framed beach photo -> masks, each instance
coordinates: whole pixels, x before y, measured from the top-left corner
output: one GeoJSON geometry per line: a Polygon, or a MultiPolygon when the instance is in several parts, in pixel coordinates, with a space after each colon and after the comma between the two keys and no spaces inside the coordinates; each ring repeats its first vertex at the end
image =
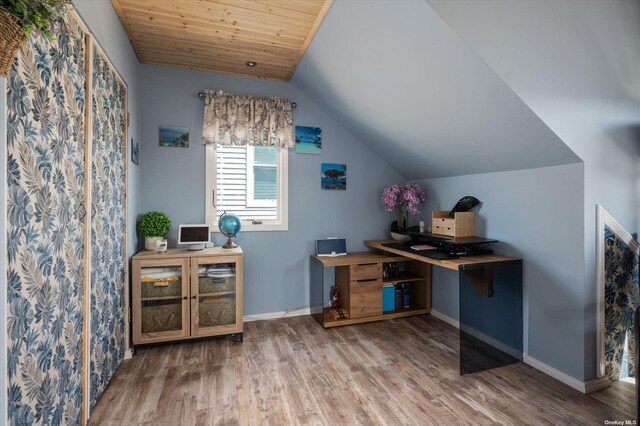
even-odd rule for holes
{"type": "Polygon", "coordinates": [[[170,126],[159,126],[159,145],[165,147],[172,147],[189,148],[189,128],[184,127],[170,126]]]}
{"type": "Polygon", "coordinates": [[[134,138],[131,138],[131,160],[135,165],[139,165],[139,146],[138,142],[134,142],[134,138]]]}
{"type": "Polygon", "coordinates": [[[346,164],[322,163],[321,166],[321,188],[329,190],[346,190],[347,185],[346,164]]]}
{"type": "Polygon", "coordinates": [[[312,154],[319,155],[322,151],[322,128],[302,126],[295,126],[295,152],[302,154],[312,154]]]}

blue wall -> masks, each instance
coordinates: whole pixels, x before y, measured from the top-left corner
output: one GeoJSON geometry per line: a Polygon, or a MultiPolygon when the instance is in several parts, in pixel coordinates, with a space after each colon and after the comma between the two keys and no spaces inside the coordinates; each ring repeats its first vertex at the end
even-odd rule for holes
{"type": "MultiPolygon", "coordinates": [[[[584,321],[583,313],[584,303],[584,243],[583,232],[584,172],[583,164],[560,166],[516,171],[420,180],[427,194],[424,218],[428,224],[431,210],[450,210],[458,199],[466,195],[474,195],[483,202],[476,219],[476,235],[501,240],[494,248],[496,252],[524,258],[524,349],[528,355],[574,377],[583,379],[584,321]]],[[[457,272],[433,268],[433,309],[455,319],[459,317],[457,272]]]]}
{"type": "MultiPolygon", "coordinates": [[[[236,239],[245,252],[244,289],[244,314],[254,314],[290,310],[308,306],[309,257],[314,251],[314,240],[328,236],[346,237],[348,251],[364,250],[363,240],[387,236],[390,218],[379,201],[384,186],[404,182],[404,178],[292,84],[146,65],[142,65],[143,141],[141,151],[142,184],[141,211],[161,210],[170,215],[173,225],[168,238],[170,247],[175,247],[178,224],[203,223],[205,216],[205,147],[200,143],[203,117],[203,102],[196,94],[204,89],[221,89],[241,94],[282,96],[297,102],[298,106],[294,111],[294,124],[322,127],[323,142],[322,155],[304,155],[289,151],[289,230],[278,232],[244,232],[236,239]],[[324,191],[320,189],[320,166],[322,162],[347,163],[347,191],[324,191]],[[158,125],[178,125],[190,128],[190,148],[158,147],[158,125]]],[[[217,232],[214,239],[219,246],[224,240],[217,232]]]]}
{"type": "Polygon", "coordinates": [[[640,149],[638,125],[640,114],[640,73],[630,71],[640,69],[640,52],[636,47],[639,31],[640,2],[634,1],[600,2],[545,2],[544,7],[536,0],[509,2],[499,0],[461,1],[427,0],[440,15],[538,116],[583,160],[585,197],[582,211],[584,250],[584,292],[586,296],[583,317],[585,323],[584,372],[585,379],[596,378],[596,307],[596,205],[601,205],[632,234],[640,229],[640,149]]]}

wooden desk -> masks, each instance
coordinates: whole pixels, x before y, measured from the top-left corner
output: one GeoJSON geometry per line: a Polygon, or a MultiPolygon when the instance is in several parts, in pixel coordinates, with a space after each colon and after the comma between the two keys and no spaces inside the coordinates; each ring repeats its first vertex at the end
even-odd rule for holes
{"type": "Polygon", "coordinates": [[[461,266],[470,265],[477,265],[498,262],[505,262],[519,260],[518,258],[493,254],[470,256],[466,256],[455,259],[446,259],[444,260],[434,259],[404,251],[384,246],[382,244],[397,242],[393,240],[368,240],[363,242],[368,247],[379,250],[387,253],[396,254],[422,262],[452,270],[460,270],[461,266]]]}
{"type": "Polygon", "coordinates": [[[312,315],[324,328],[328,328],[426,314],[430,312],[431,300],[431,266],[402,255],[369,251],[353,253],[333,257],[312,255],[312,270],[311,303],[312,315]],[[403,283],[411,287],[412,307],[386,312],[382,312],[382,286],[389,283],[403,283]],[[342,308],[350,314],[350,318],[340,319],[334,318],[329,307],[325,306],[326,291],[324,291],[325,268],[335,268],[335,284],[339,289],[342,308]],[[384,278],[382,272],[383,264],[391,262],[404,263],[404,271],[396,277],[384,278]],[[317,293],[313,290],[322,290],[317,293]]]}
{"type": "MultiPolygon", "coordinates": [[[[337,257],[325,257],[311,256],[311,277],[310,302],[312,315],[324,328],[417,315],[423,315],[431,312],[431,296],[432,266],[458,271],[460,341],[460,374],[466,374],[498,367],[522,361],[523,351],[522,259],[514,257],[493,254],[461,257],[457,259],[435,259],[381,245],[393,240],[368,240],[365,245],[378,251],[355,253],[337,257]],[[412,286],[412,295],[416,293],[416,305],[410,309],[386,313],[381,312],[361,317],[335,320],[329,313],[327,307],[331,285],[326,284],[325,268],[336,267],[335,282],[343,295],[355,283],[345,276],[346,272],[364,264],[380,264],[386,262],[403,262],[419,284],[412,286]]],[[[341,307],[348,311],[352,307],[341,300],[341,307]]],[[[372,303],[381,303],[381,298],[368,297],[372,303]]],[[[404,281],[401,279],[389,279],[388,282],[404,281]]],[[[374,281],[373,274],[368,281],[374,281]]],[[[372,284],[370,292],[375,291],[372,284]]]]}

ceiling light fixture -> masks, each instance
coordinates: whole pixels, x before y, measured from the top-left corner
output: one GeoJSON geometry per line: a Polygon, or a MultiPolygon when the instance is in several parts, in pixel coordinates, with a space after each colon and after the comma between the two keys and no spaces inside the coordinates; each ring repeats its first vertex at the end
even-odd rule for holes
{"type": "Polygon", "coordinates": [[[257,63],[253,61],[247,61],[246,64],[247,66],[252,67],[256,67],[257,65],[257,63]]]}

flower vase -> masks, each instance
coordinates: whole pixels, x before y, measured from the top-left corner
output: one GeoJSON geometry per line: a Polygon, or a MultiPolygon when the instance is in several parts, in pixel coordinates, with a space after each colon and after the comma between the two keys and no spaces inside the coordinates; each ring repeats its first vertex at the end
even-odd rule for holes
{"type": "Polygon", "coordinates": [[[411,240],[411,236],[394,232],[391,232],[391,238],[396,241],[403,243],[408,242],[411,240]]]}

